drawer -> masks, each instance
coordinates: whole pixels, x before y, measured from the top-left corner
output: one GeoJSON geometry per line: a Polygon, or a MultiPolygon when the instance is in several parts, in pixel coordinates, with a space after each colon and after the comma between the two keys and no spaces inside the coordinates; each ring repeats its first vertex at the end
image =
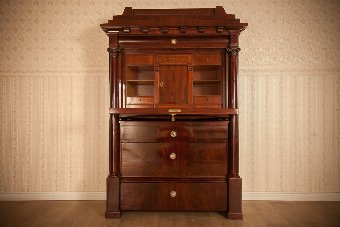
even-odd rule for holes
{"type": "Polygon", "coordinates": [[[189,210],[204,211],[208,210],[213,211],[226,211],[227,207],[227,187],[226,183],[223,182],[219,183],[121,183],[121,209],[124,210],[189,210]]]}
{"type": "Polygon", "coordinates": [[[177,122],[159,121],[150,122],[144,121],[121,121],[121,142],[174,142],[178,141],[193,142],[221,142],[223,143],[227,141],[227,121],[216,121],[194,122],[183,122],[175,121],[177,122]]]}
{"type": "Polygon", "coordinates": [[[153,65],[153,55],[151,54],[126,54],[126,65],[153,65]]]}
{"type": "Polygon", "coordinates": [[[138,105],[132,104],[128,104],[127,103],[126,108],[152,108],[155,106],[151,105],[137,104],[138,105]]]}
{"type": "Polygon", "coordinates": [[[194,105],[198,108],[210,107],[211,108],[220,108],[222,107],[222,103],[221,96],[217,95],[209,95],[207,96],[194,96],[194,105]]]}
{"type": "Polygon", "coordinates": [[[135,97],[126,97],[126,104],[129,105],[153,105],[154,103],[154,97],[152,96],[139,96],[135,97]]]}
{"type": "Polygon", "coordinates": [[[143,177],[189,177],[196,176],[207,177],[216,176],[225,177],[227,170],[227,143],[121,143],[121,170],[122,176],[143,177]]]}
{"type": "Polygon", "coordinates": [[[193,63],[193,58],[192,54],[161,54],[156,56],[156,64],[167,65],[174,65],[172,64],[179,65],[184,64],[184,65],[193,63]]]}
{"type": "Polygon", "coordinates": [[[194,60],[194,64],[197,65],[221,65],[221,54],[219,53],[202,53],[198,54],[195,54],[194,60]]]}

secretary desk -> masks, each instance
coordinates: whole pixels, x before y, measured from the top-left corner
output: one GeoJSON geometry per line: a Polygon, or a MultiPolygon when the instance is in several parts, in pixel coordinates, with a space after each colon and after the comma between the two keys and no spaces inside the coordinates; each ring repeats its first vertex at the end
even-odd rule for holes
{"type": "Polygon", "coordinates": [[[127,6],[122,15],[116,15],[106,23],[99,25],[109,38],[109,83],[110,87],[109,132],[109,172],[107,180],[106,218],[120,217],[122,211],[210,211],[223,212],[229,219],[242,219],[242,183],[239,174],[239,145],[237,87],[239,43],[237,38],[247,25],[231,14],[227,14],[221,5],[214,8],[173,9],[134,9],[127,6]]]}

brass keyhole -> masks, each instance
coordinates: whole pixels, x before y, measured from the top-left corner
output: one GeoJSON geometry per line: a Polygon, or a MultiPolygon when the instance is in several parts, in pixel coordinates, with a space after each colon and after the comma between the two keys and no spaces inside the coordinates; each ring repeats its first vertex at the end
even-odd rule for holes
{"type": "Polygon", "coordinates": [[[171,114],[171,121],[175,121],[175,114],[171,114]]]}
{"type": "Polygon", "coordinates": [[[164,86],[163,82],[160,82],[160,87],[163,87],[164,86]]]}
{"type": "Polygon", "coordinates": [[[175,39],[171,39],[171,44],[175,45],[177,42],[177,40],[175,39]]]}

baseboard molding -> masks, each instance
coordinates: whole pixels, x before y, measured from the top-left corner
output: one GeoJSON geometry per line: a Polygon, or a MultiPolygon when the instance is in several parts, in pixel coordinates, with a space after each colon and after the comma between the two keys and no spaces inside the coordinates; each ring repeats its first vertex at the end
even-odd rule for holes
{"type": "MultiPolygon", "coordinates": [[[[19,201],[42,200],[106,200],[106,192],[18,192],[16,193],[0,193],[0,201],[19,201]]],[[[259,200],[294,201],[340,201],[340,193],[297,193],[275,192],[243,192],[243,200],[259,200]]]]}
{"type": "Polygon", "coordinates": [[[105,200],[106,198],[106,192],[20,192],[16,193],[0,193],[0,201],[17,201],[38,200],[105,200]]]}
{"type": "Polygon", "coordinates": [[[340,201],[340,192],[322,193],[298,193],[278,192],[243,192],[243,200],[266,200],[287,201],[340,201]]]}

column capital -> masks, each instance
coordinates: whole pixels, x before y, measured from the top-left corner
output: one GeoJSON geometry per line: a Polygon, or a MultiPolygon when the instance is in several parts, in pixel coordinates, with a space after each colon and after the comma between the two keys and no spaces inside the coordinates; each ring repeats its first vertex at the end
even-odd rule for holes
{"type": "Polygon", "coordinates": [[[107,48],[107,52],[108,51],[111,57],[112,55],[114,57],[118,55],[121,50],[119,47],[111,47],[107,48]]]}
{"type": "Polygon", "coordinates": [[[237,56],[239,51],[242,50],[240,48],[236,46],[237,47],[229,47],[226,49],[227,53],[231,56],[237,56]]]}

